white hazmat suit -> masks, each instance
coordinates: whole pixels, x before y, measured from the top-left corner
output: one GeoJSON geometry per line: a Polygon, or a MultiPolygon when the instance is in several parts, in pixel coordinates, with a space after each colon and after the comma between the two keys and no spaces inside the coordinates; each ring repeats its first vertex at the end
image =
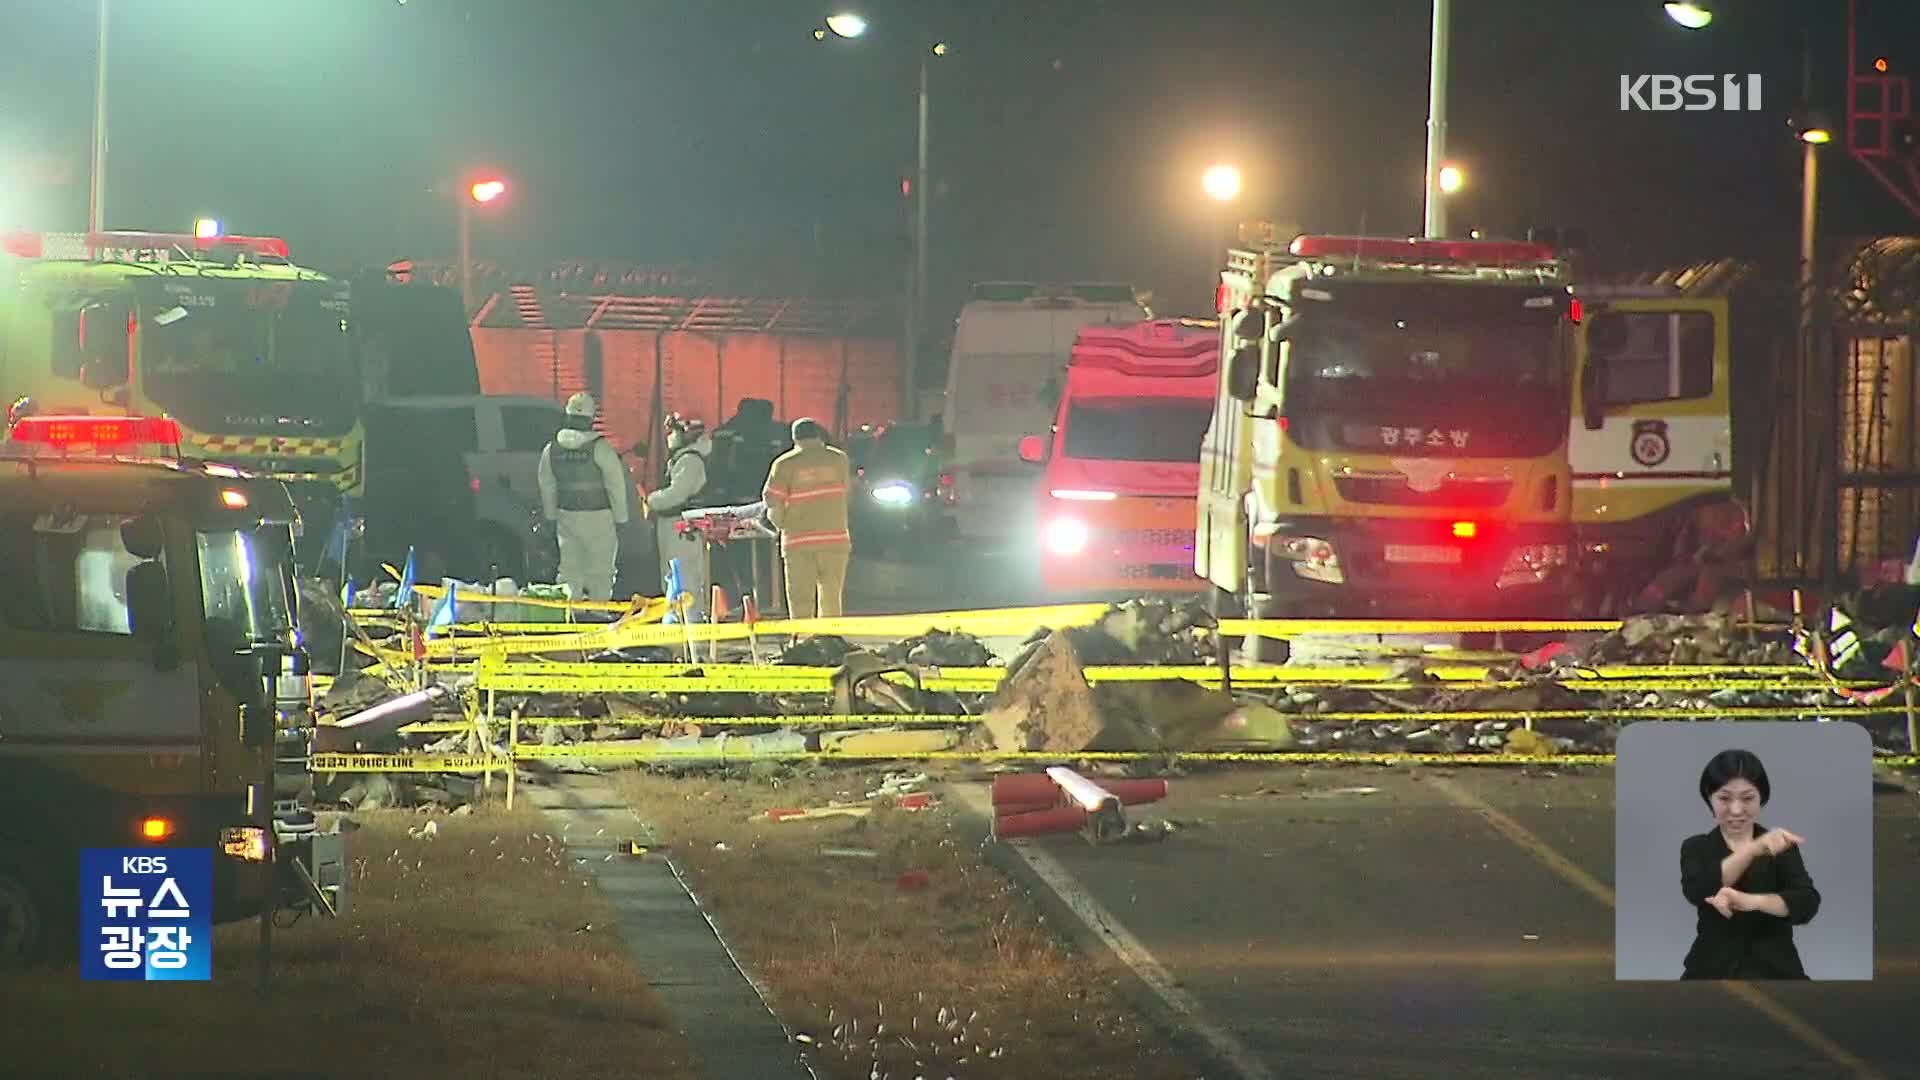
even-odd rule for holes
{"type": "Polygon", "coordinates": [[[618,545],[616,528],[629,520],[628,476],[616,450],[590,426],[595,406],[590,394],[575,394],[566,405],[569,426],[558,431],[541,455],[538,478],[543,514],[556,525],[559,548],[559,576],[574,598],[601,601],[612,600],[618,545]]]}
{"type": "Polygon", "coordinates": [[[676,527],[682,512],[703,505],[697,500],[708,484],[706,463],[712,451],[712,441],[702,434],[697,440],[672,447],[669,458],[667,485],[647,496],[648,507],[655,519],[661,574],[664,579],[674,558],[680,561],[682,587],[693,594],[692,609],[695,621],[705,620],[710,603],[710,587],[706,544],[698,532],[680,535],[676,527]]]}

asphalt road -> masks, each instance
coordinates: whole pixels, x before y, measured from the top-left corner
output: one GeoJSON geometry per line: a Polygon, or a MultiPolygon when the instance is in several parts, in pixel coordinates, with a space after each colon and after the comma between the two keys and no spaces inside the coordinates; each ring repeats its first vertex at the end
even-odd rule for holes
{"type": "Polygon", "coordinates": [[[1174,781],[1172,798],[1133,817],[1164,816],[1186,826],[1159,843],[1094,848],[1074,835],[1031,841],[1122,926],[1197,1005],[1198,1019],[1217,1028],[1272,1077],[1810,1077],[1871,1075],[1920,1078],[1920,1045],[1910,1025],[1920,998],[1920,864],[1920,798],[1911,793],[1876,796],[1876,974],[1872,983],[1769,984],[1754,1001],[1723,984],[1615,982],[1612,953],[1613,814],[1610,771],[1534,776],[1498,769],[1328,768],[1225,772],[1174,781]],[[1348,785],[1378,787],[1373,794],[1333,794],[1348,785]]]}

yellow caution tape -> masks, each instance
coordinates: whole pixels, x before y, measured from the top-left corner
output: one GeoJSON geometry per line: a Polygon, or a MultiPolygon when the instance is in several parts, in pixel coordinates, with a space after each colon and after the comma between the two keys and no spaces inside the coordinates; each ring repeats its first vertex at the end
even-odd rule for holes
{"type": "Polygon", "coordinates": [[[318,753],[310,756],[309,767],[310,772],[416,772],[429,773],[483,771],[490,768],[506,768],[508,760],[485,755],[318,753]]]}
{"type": "Polygon", "coordinates": [[[1619,629],[1622,624],[1617,620],[1405,620],[1343,619],[1219,619],[1220,632],[1227,637],[1253,635],[1288,638],[1320,634],[1455,634],[1513,632],[1534,633],[1608,632],[1619,629]]]}

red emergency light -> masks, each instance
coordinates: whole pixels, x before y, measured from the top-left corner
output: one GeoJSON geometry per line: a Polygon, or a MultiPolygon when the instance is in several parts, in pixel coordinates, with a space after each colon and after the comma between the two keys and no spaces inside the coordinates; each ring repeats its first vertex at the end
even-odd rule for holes
{"type": "Polygon", "coordinates": [[[14,441],[47,445],[63,450],[74,446],[121,447],[147,443],[179,444],[183,438],[178,421],[162,417],[25,416],[16,421],[8,433],[14,441]]]}
{"type": "Polygon", "coordinates": [[[205,252],[220,248],[239,248],[254,256],[284,259],[291,258],[286,240],[275,237],[224,235],[215,237],[136,231],[79,233],[10,232],[0,239],[0,250],[20,258],[108,261],[121,254],[167,253],[176,248],[191,253],[205,252]]]}
{"type": "Polygon", "coordinates": [[[1419,263],[1448,263],[1495,266],[1551,262],[1555,259],[1552,249],[1544,245],[1524,242],[1427,239],[1401,239],[1349,236],[1299,236],[1290,244],[1289,253],[1300,258],[1383,260],[1419,263]]]}

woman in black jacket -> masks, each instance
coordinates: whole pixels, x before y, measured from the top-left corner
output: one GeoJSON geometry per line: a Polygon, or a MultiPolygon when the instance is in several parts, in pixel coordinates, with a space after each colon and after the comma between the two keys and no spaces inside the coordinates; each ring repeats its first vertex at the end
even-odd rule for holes
{"type": "Polygon", "coordinates": [[[1699,789],[1718,827],[1685,840],[1681,849],[1682,892],[1688,902],[1698,909],[1696,938],[1684,961],[1683,979],[1762,978],[1808,979],[1793,941],[1792,927],[1810,922],[1821,903],[1802,856],[1803,838],[1785,829],[1767,829],[1758,823],[1757,814],[1770,798],[1770,785],[1761,759],[1747,750],[1729,749],[1714,756],[1702,772],[1699,789]]]}

